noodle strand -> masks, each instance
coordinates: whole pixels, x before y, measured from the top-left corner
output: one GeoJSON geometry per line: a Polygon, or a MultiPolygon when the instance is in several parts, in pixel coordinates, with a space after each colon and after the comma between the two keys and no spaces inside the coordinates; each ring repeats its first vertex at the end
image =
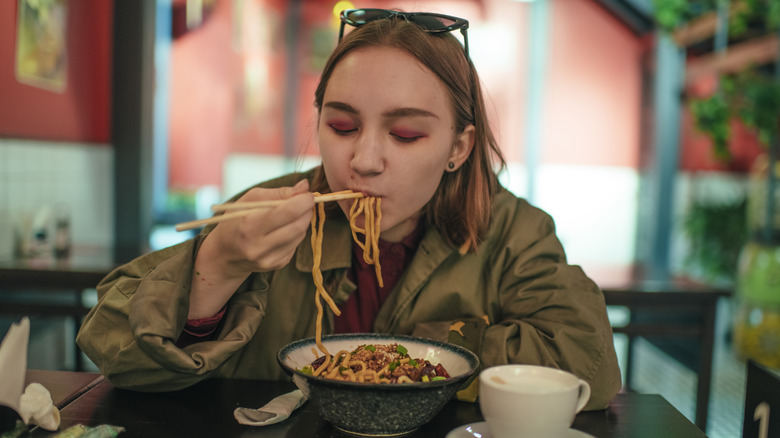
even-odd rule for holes
{"type": "MultiPolygon", "coordinates": [[[[380,233],[381,211],[381,198],[373,197],[356,198],[350,208],[349,221],[353,239],[363,251],[363,258],[366,263],[374,265],[379,286],[384,287],[379,259],[379,249],[378,242],[380,233]],[[362,212],[364,219],[364,228],[359,227],[355,222],[362,212]],[[362,242],[357,233],[363,234],[365,238],[362,242]]],[[[320,298],[324,299],[334,314],[338,316],[342,313],[324,287],[322,273],[320,268],[322,256],[322,243],[325,217],[324,204],[320,203],[312,210],[311,225],[311,241],[313,256],[313,263],[312,274],[316,289],[315,296],[315,304],[317,308],[317,315],[315,327],[315,334],[316,346],[326,357],[325,363],[314,371],[314,376],[319,375],[327,368],[328,374],[334,369],[339,370],[335,366],[340,356],[340,351],[333,359],[333,364],[328,368],[332,357],[322,343],[322,322],[324,311],[320,298]]],[[[345,356],[343,364],[349,363],[349,358],[345,356]]],[[[379,373],[374,378],[379,381],[379,373]]],[[[352,381],[356,378],[353,372],[352,381]]]]}

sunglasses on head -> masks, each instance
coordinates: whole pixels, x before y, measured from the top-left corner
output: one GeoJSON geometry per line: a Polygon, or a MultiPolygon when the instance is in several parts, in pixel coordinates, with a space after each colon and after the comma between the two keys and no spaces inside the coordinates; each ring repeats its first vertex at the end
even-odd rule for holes
{"type": "Polygon", "coordinates": [[[340,14],[341,22],[338,41],[340,42],[344,33],[345,23],[355,27],[359,27],[373,21],[391,18],[401,18],[420,27],[424,31],[430,33],[444,33],[459,30],[463,36],[465,52],[467,59],[469,55],[467,31],[470,23],[464,19],[452,16],[434,13],[422,12],[403,12],[381,9],[368,8],[366,9],[351,9],[343,10],[340,14]]]}

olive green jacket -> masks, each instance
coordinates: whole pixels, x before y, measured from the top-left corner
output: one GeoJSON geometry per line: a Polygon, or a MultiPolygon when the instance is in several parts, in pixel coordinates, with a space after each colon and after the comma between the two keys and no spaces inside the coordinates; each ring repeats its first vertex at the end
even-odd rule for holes
{"type": "MultiPolygon", "coordinates": [[[[508,363],[538,364],[568,370],[588,381],[593,390],[587,409],[601,409],[619,391],[621,379],[603,294],[578,266],[568,265],[550,216],[504,190],[495,196],[490,229],[477,252],[462,255],[433,228],[429,226],[412,261],[376,318],[374,332],[414,335],[456,343],[475,351],[484,367],[508,363]]],[[[290,341],[314,336],[316,314],[310,239],[304,239],[291,263],[278,271],[252,274],[230,300],[216,340],[197,343],[180,349],[175,344],[186,322],[194,258],[208,228],[201,235],[175,246],[147,254],[114,270],[98,286],[99,301],[87,316],[77,337],[77,343],[116,387],[147,391],[165,391],[183,388],[210,377],[286,379],[275,354],[290,341]]],[[[352,238],[348,222],[342,214],[325,220],[321,268],[327,289],[337,304],[344,303],[356,287],[346,276],[352,261],[352,238]]],[[[306,175],[297,174],[266,183],[265,187],[291,185],[306,175]]],[[[334,317],[327,309],[322,332],[331,332],[334,317]]]]}

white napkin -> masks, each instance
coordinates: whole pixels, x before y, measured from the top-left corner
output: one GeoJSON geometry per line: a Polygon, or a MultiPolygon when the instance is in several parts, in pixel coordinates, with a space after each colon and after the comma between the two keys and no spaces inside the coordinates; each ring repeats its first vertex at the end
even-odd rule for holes
{"type": "Polygon", "coordinates": [[[286,394],[277,397],[261,408],[254,409],[239,407],[234,410],[234,416],[240,424],[252,426],[262,426],[274,424],[282,421],[288,418],[293,411],[302,405],[307,399],[300,390],[297,389],[286,394]]]}
{"type": "Polygon", "coordinates": [[[20,398],[20,407],[19,412],[25,423],[29,425],[36,424],[42,428],[49,431],[54,431],[58,429],[61,421],[59,410],[53,403],[50,392],[44,386],[39,383],[30,383],[20,398]]]}
{"type": "Polygon", "coordinates": [[[20,398],[23,392],[27,365],[27,352],[30,328],[29,318],[25,317],[18,323],[12,324],[0,345],[0,388],[0,404],[10,407],[15,411],[19,413],[20,398]]]}
{"type": "Polygon", "coordinates": [[[0,405],[8,406],[18,413],[27,425],[37,424],[44,429],[52,431],[57,430],[60,424],[60,415],[58,410],[53,404],[50,393],[44,386],[38,383],[30,383],[23,392],[27,366],[27,355],[30,327],[29,317],[25,317],[18,323],[12,324],[0,346],[0,405]]]}

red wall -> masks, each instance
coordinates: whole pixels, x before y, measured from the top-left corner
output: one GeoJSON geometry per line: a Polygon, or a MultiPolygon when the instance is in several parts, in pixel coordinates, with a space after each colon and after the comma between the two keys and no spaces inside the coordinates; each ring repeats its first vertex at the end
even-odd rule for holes
{"type": "Polygon", "coordinates": [[[641,113],[641,56],[644,49],[642,41],[594,1],[581,1],[550,2],[550,42],[548,48],[548,65],[545,79],[543,143],[543,161],[548,162],[583,165],[596,165],[636,167],[638,163],[641,113]]]}
{"type": "Polygon", "coordinates": [[[222,184],[222,167],[226,156],[233,152],[281,154],[285,81],[284,0],[252,0],[240,3],[244,9],[238,12],[233,10],[239,2],[218,0],[202,25],[175,39],[171,49],[171,65],[169,153],[169,186],[173,188],[187,188],[222,184]]]}
{"type": "Polygon", "coordinates": [[[67,76],[65,89],[61,94],[17,82],[15,71],[18,0],[2,0],[0,4],[0,136],[83,142],[108,142],[110,138],[110,79],[113,1],[67,0],[67,76]]]}
{"type": "MultiPolygon", "coordinates": [[[[251,31],[244,30],[244,37],[255,41],[255,45],[237,50],[231,46],[231,1],[219,0],[205,24],[175,41],[172,48],[170,186],[182,188],[222,183],[222,163],[227,154],[237,152],[282,154],[285,87],[289,79],[297,82],[296,154],[306,146],[306,154],[317,154],[312,101],[321,66],[315,64],[319,56],[326,56],[335,45],[336,21],[331,15],[330,2],[302,2],[303,31],[299,35],[297,58],[301,76],[290,78],[286,73],[284,38],[285,0],[246,0],[243,21],[251,31]],[[262,71],[264,82],[252,87],[246,76],[250,65],[262,71]]],[[[547,163],[561,163],[636,167],[640,140],[641,83],[640,56],[645,48],[639,38],[592,0],[568,0],[564,2],[552,2],[550,8],[550,41],[544,105],[543,160],[547,163]]],[[[398,7],[409,10],[425,9],[443,11],[472,18],[474,32],[486,32],[484,13],[514,33],[516,53],[502,53],[510,59],[498,66],[499,71],[480,71],[488,93],[489,106],[500,115],[496,125],[507,158],[522,161],[526,85],[528,5],[504,0],[408,2],[403,1],[367,0],[360,7],[398,7]],[[502,15],[511,16],[511,22],[502,22],[502,15]]],[[[480,46],[474,39],[473,50],[488,50],[493,47],[480,46]]]]}

